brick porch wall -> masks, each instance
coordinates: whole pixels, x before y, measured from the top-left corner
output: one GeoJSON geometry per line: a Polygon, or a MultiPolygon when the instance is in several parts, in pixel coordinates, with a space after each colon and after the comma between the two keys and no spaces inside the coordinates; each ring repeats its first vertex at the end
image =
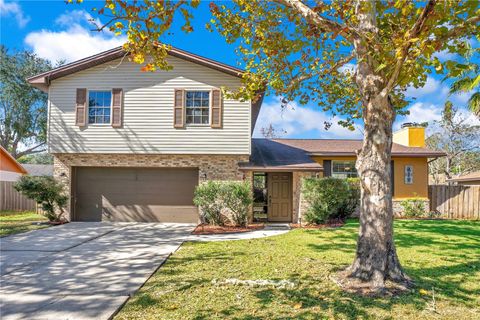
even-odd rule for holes
{"type": "Polygon", "coordinates": [[[315,177],[317,173],[311,172],[293,172],[293,212],[292,223],[303,223],[303,215],[307,209],[308,205],[303,198],[302,191],[303,179],[309,177],[315,177]]]}
{"type": "MultiPolygon", "coordinates": [[[[65,184],[65,191],[69,196],[71,193],[71,185],[72,167],[80,166],[87,167],[147,167],[170,168],[190,168],[195,167],[199,169],[199,181],[200,183],[210,180],[236,180],[251,179],[250,174],[241,172],[238,164],[249,160],[249,155],[174,155],[134,154],[54,154],[54,177],[65,184]]],[[[70,202],[65,209],[67,219],[70,220],[70,202]]]]}

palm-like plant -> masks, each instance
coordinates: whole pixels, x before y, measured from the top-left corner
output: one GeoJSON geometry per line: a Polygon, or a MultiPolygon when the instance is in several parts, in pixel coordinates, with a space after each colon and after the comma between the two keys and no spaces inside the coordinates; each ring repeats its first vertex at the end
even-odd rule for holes
{"type": "Polygon", "coordinates": [[[451,63],[449,66],[449,73],[446,78],[454,79],[450,87],[450,94],[467,93],[472,93],[468,101],[468,109],[480,118],[480,66],[478,63],[478,57],[472,60],[472,57],[480,53],[479,49],[471,50],[471,55],[469,58],[467,63],[451,63]]]}

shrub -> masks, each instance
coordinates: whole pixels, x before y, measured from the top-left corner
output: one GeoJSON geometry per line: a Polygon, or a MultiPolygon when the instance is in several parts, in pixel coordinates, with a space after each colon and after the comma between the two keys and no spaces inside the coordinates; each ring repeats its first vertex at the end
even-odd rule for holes
{"type": "Polygon", "coordinates": [[[203,183],[196,187],[193,200],[194,204],[198,206],[201,210],[202,215],[201,216],[202,223],[206,223],[216,225],[224,225],[224,218],[222,215],[222,204],[219,200],[220,196],[220,184],[215,181],[208,181],[205,183],[203,183]]]}
{"type": "Polygon", "coordinates": [[[195,205],[199,206],[202,212],[202,222],[215,225],[224,225],[226,221],[230,219],[233,224],[241,226],[245,226],[247,222],[249,207],[253,202],[253,196],[250,184],[245,182],[227,181],[229,182],[209,181],[198,186],[195,191],[194,201],[195,205]]]}
{"type": "Polygon", "coordinates": [[[67,204],[68,198],[64,193],[63,185],[57,181],[53,177],[45,176],[23,176],[14,184],[14,188],[19,192],[40,204],[46,217],[51,221],[60,221],[64,212],[63,208],[67,204]],[[59,212],[57,215],[56,211],[59,212]]]}
{"type": "Polygon", "coordinates": [[[349,178],[346,180],[349,189],[348,198],[344,205],[339,209],[340,213],[340,218],[346,218],[352,215],[358,207],[360,203],[360,178],[349,178]]]}
{"type": "Polygon", "coordinates": [[[403,208],[404,215],[405,217],[414,218],[425,216],[425,205],[423,200],[419,198],[411,198],[403,200],[400,204],[403,208]]]}
{"type": "Polygon", "coordinates": [[[303,194],[305,201],[309,204],[309,208],[304,216],[307,223],[316,224],[324,223],[332,219],[343,219],[351,215],[355,210],[358,205],[359,199],[359,185],[357,180],[348,181],[343,179],[331,178],[310,178],[304,179],[303,190],[303,194]]]}

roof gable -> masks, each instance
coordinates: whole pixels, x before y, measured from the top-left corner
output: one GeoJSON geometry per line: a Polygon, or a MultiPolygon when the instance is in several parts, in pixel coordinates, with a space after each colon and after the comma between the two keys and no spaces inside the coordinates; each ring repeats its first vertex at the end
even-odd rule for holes
{"type": "Polygon", "coordinates": [[[23,166],[5,149],[1,146],[0,147],[0,153],[1,165],[0,170],[5,171],[17,172],[18,173],[26,174],[27,172],[23,166]],[[10,170],[10,169],[14,169],[15,171],[10,170]]]}
{"type": "MultiPolygon", "coordinates": [[[[33,86],[43,91],[46,91],[51,81],[104,63],[125,57],[130,54],[121,47],[117,47],[83,59],[70,63],[40,74],[28,78],[27,81],[33,86]]],[[[244,70],[197,55],[177,48],[172,47],[168,52],[170,56],[179,58],[188,61],[240,78],[242,77],[244,70]]]]}

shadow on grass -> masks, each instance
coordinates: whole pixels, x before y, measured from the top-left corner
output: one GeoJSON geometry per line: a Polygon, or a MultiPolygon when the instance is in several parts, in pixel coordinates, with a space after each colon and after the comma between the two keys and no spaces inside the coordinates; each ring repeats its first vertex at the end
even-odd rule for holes
{"type": "MultiPolygon", "coordinates": [[[[303,272],[291,272],[282,278],[299,281],[299,286],[291,289],[249,288],[248,293],[253,297],[249,304],[258,312],[245,309],[240,305],[221,305],[209,308],[198,307],[191,313],[189,318],[198,320],[216,318],[228,318],[242,320],[279,319],[317,319],[322,318],[361,319],[377,319],[374,309],[381,309],[390,314],[386,317],[395,318],[397,307],[407,306],[410,315],[427,309],[431,301],[430,293],[426,295],[419,295],[419,289],[434,290],[452,305],[463,305],[465,309],[476,305],[480,290],[474,280],[480,269],[480,223],[464,221],[407,221],[401,220],[395,222],[395,239],[397,248],[418,254],[404,265],[405,270],[414,280],[417,285],[415,290],[397,297],[387,298],[365,298],[341,291],[326,276],[318,279],[303,272]],[[426,255],[422,260],[425,266],[413,260],[425,247],[436,263],[430,264],[426,255]]],[[[161,273],[174,276],[151,281],[150,286],[170,290],[172,295],[189,293],[189,289],[199,286],[210,286],[212,278],[199,276],[188,276],[188,268],[190,263],[218,261],[219,266],[231,260],[233,256],[244,256],[249,254],[238,249],[232,250],[222,250],[220,245],[212,252],[183,256],[172,255],[161,273]]],[[[328,272],[333,273],[346,266],[345,260],[333,261],[328,252],[343,252],[342,259],[354,256],[357,236],[358,223],[350,220],[343,228],[293,231],[310,237],[304,245],[312,251],[305,254],[313,256],[319,253],[326,259],[320,262],[328,266],[328,272]]],[[[162,303],[161,298],[153,298],[147,288],[134,303],[134,308],[138,309],[162,303]]],[[[266,251],[277,240],[270,238],[268,242],[263,242],[266,251]]],[[[191,250],[190,245],[181,250],[191,250]]],[[[289,241],[298,239],[294,236],[289,241]]],[[[258,246],[262,242],[255,242],[258,246]]]]}
{"type": "Polygon", "coordinates": [[[48,225],[35,224],[32,222],[24,222],[22,223],[2,223],[0,226],[0,238],[3,237],[15,234],[26,232],[28,231],[40,229],[48,227],[48,225]]]}

